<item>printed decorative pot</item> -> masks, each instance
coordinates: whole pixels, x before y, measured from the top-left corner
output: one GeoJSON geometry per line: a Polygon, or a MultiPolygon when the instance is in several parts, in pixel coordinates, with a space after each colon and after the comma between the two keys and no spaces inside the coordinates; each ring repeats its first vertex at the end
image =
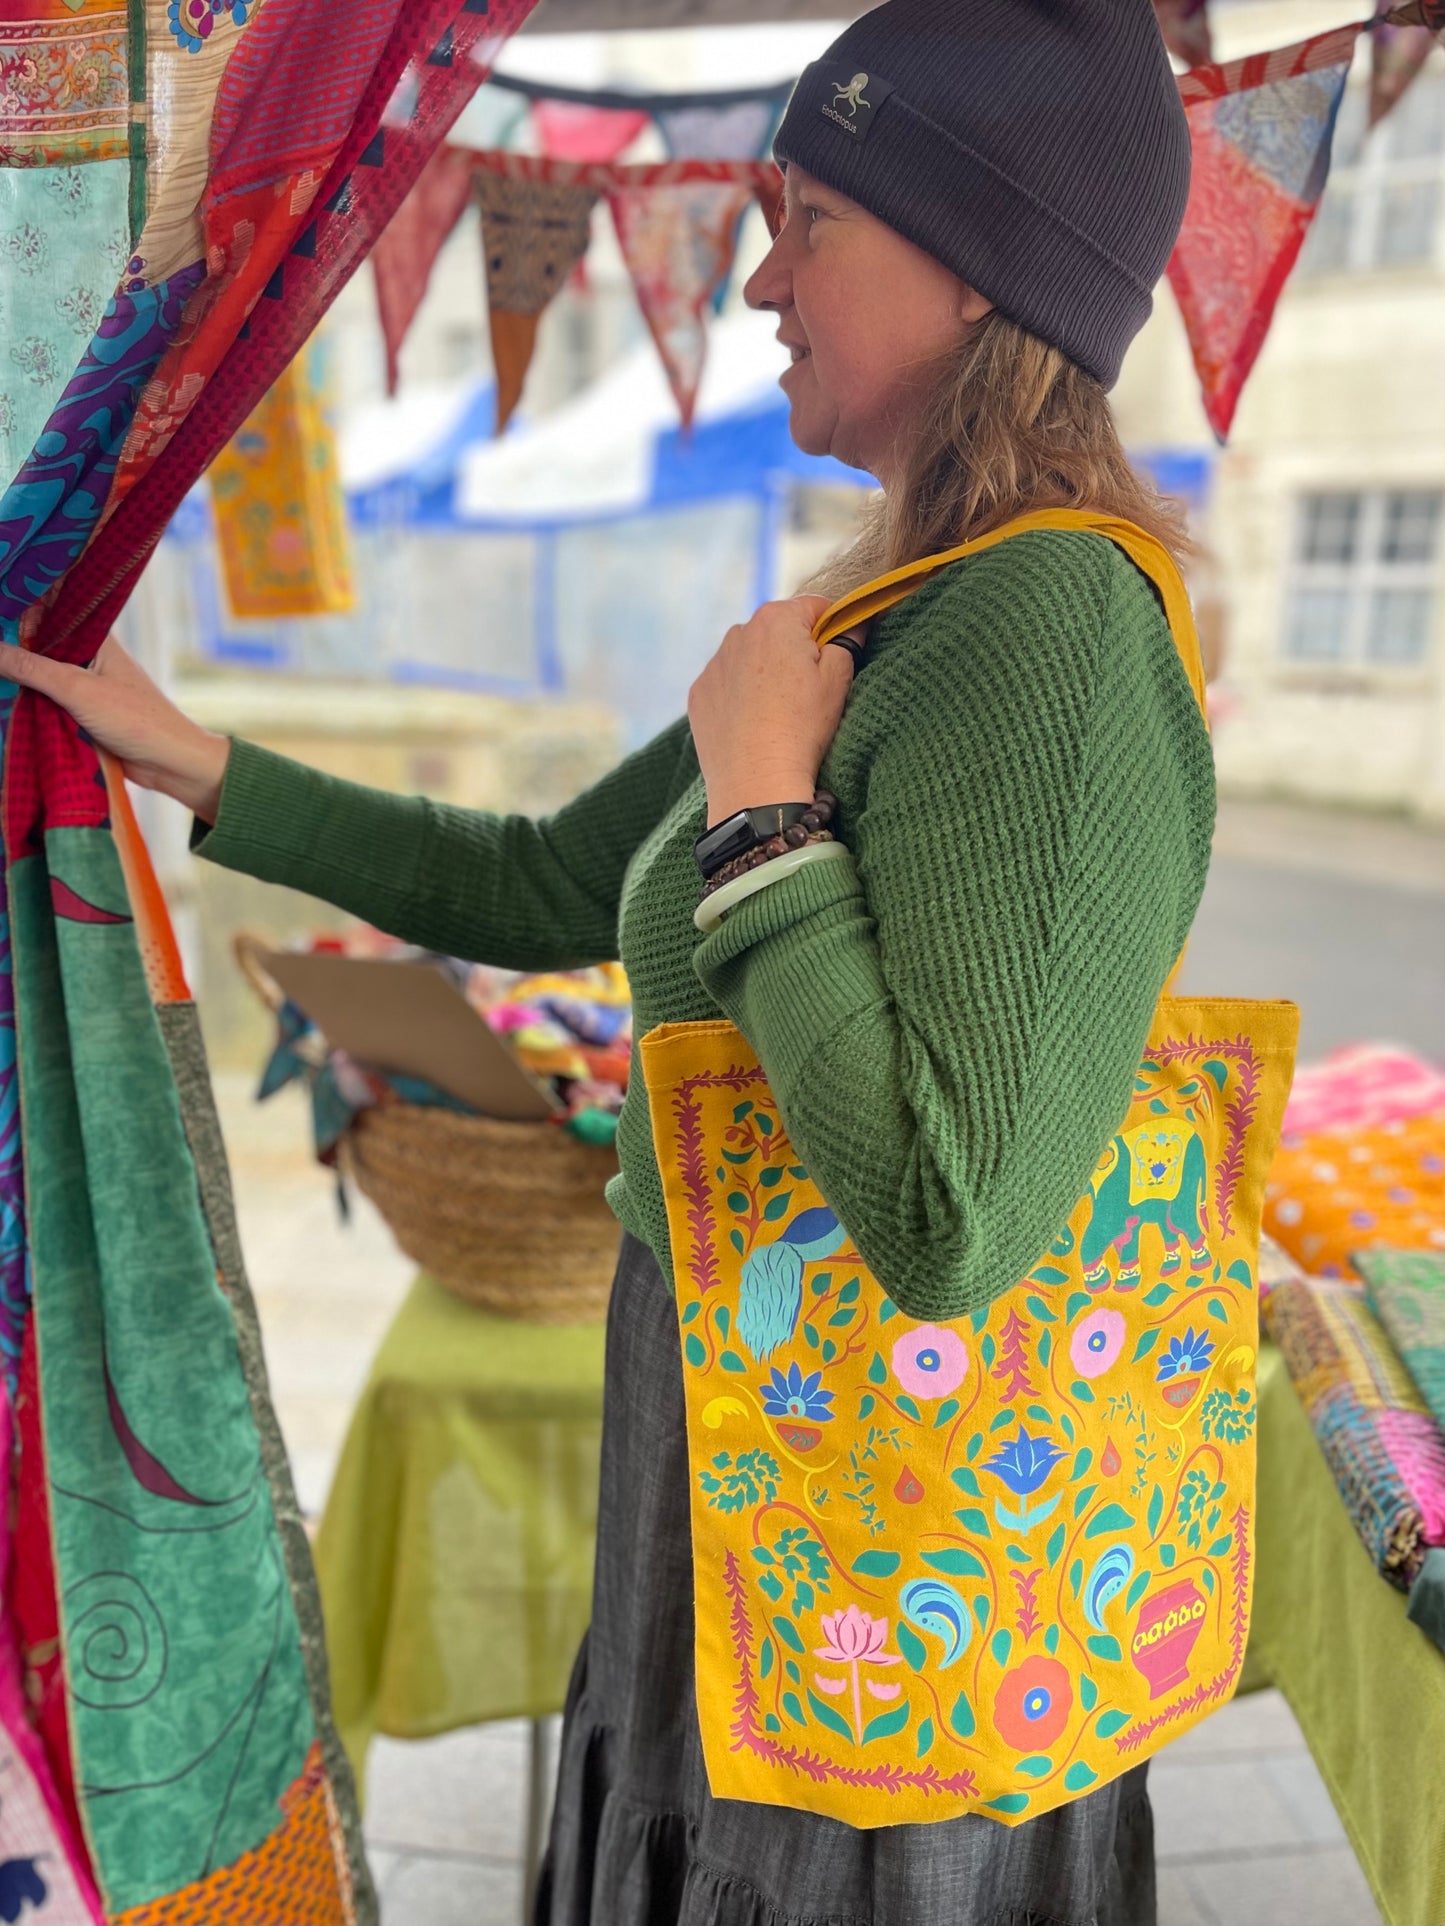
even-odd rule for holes
{"type": "Polygon", "coordinates": [[[1186,1681],[1190,1655],[1203,1627],[1209,1603],[1192,1578],[1186,1578],[1147,1598],[1140,1611],[1132,1643],[1133,1663],[1149,1683],[1151,1700],[1186,1681]]]}

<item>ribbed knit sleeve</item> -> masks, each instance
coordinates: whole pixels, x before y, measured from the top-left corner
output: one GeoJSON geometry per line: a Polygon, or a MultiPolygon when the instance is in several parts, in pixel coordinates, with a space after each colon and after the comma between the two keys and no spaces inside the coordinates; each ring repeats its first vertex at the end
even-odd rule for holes
{"type": "Polygon", "coordinates": [[[1093,535],[1024,536],[946,573],[906,606],[906,633],[865,668],[852,700],[879,721],[848,749],[867,765],[862,804],[842,826],[855,860],[810,867],[743,902],[695,953],[701,982],[757,1049],[795,1144],[875,1275],[902,1309],[916,1318],[951,1318],[983,1305],[1019,1280],[1057,1235],[1124,1114],[1154,1006],[1193,920],[1206,871],[1215,797],[1208,739],[1152,590],[1116,549],[1093,535]]]}
{"type": "Polygon", "coordinates": [[[233,743],[216,824],[193,842],[197,854],[234,869],[316,895],[405,940],[449,954],[521,970],[578,967],[616,958],[619,901],[629,861],[680,792],[697,776],[697,762],[684,720],[666,731],[553,816],[541,820],[456,808],[340,780],[240,740],[233,743]]]}

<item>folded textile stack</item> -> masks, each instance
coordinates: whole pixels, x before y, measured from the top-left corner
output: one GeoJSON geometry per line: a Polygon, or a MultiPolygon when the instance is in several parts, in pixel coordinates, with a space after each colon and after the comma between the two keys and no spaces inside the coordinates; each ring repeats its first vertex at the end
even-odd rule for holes
{"type": "MultiPolygon", "coordinates": [[[[1360,1538],[1382,1576],[1409,1593],[1420,1583],[1429,1553],[1445,1546],[1445,1436],[1358,1287],[1344,1282],[1299,1277],[1276,1284],[1263,1312],[1360,1538]]],[[[1427,1613],[1410,1613],[1445,1647],[1445,1613],[1440,1614],[1438,1632],[1428,1622],[1443,1601],[1439,1583],[1445,1564],[1430,1557],[1427,1613]]]]}
{"type": "Polygon", "coordinates": [[[1264,1229],[1313,1277],[1357,1277],[1354,1253],[1376,1247],[1445,1251],[1445,1074],[1422,1058],[1389,1045],[1354,1045],[1297,1072],[1279,1149],[1266,1190],[1264,1229]]]}

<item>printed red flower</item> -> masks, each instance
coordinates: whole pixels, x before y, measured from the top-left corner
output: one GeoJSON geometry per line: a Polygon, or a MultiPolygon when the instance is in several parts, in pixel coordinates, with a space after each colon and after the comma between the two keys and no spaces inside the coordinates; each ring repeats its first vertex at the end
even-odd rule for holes
{"type": "Polygon", "coordinates": [[[1067,1669],[1057,1660],[1039,1653],[1026,1659],[1004,1676],[996,1694],[994,1712],[996,1729],[1007,1744],[1019,1753],[1036,1754],[1045,1751],[1058,1739],[1067,1724],[1073,1703],[1073,1689],[1067,1669]]]}

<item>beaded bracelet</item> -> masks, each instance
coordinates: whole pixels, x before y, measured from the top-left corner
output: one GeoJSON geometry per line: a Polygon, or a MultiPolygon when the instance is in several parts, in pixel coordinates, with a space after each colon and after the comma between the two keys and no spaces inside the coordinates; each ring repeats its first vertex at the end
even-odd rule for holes
{"type": "Polygon", "coordinates": [[[709,877],[702,891],[702,900],[738,877],[794,850],[816,843],[830,842],[836,839],[829,825],[836,820],[837,800],[831,793],[821,790],[816,793],[812,804],[797,823],[724,864],[709,877]]]}
{"type": "Polygon", "coordinates": [[[702,934],[710,934],[720,926],[728,913],[749,897],[765,890],[808,865],[847,857],[849,852],[843,844],[830,838],[827,842],[816,841],[787,851],[782,857],[773,859],[743,873],[699,903],[694,913],[694,924],[702,934]]]}

